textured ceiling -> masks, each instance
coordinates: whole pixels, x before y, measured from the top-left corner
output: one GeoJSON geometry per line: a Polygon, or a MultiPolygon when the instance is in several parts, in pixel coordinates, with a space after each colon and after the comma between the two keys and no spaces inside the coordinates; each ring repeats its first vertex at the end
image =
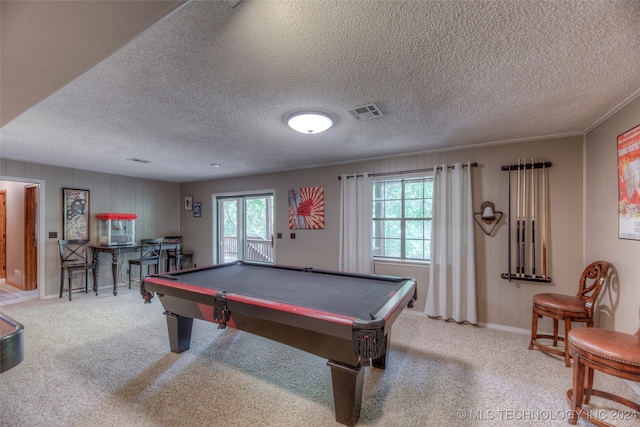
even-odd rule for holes
{"type": "MultiPolygon", "coordinates": [[[[245,0],[233,7],[234,1],[191,1],[163,18],[42,101],[7,123],[0,132],[0,154],[3,158],[179,182],[279,171],[392,155],[455,148],[508,141],[584,133],[617,108],[640,95],[640,1],[405,1],[245,0]],[[297,110],[323,110],[336,118],[334,127],[318,135],[302,135],[286,127],[286,117],[297,110]],[[346,110],[375,102],[385,115],[380,118],[356,122],[346,110]],[[132,162],[130,158],[150,160],[147,164],[132,162]]],[[[62,18],[49,23],[52,33],[69,27],[62,18]]],[[[87,39],[93,28],[78,28],[77,38],[87,39]]],[[[74,54],[62,47],[61,64],[74,54]]],[[[2,48],[10,39],[2,27],[2,48]]],[[[92,4],[113,2],[84,2],[89,14],[92,4]]]]}

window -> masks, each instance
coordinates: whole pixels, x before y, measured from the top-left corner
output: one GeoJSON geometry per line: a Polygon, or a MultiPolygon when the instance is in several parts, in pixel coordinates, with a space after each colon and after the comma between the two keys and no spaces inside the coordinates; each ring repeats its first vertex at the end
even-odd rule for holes
{"type": "Polygon", "coordinates": [[[425,176],[402,179],[398,178],[376,181],[373,184],[373,257],[379,257],[418,260],[430,260],[430,254],[432,209],[433,185],[433,178],[425,176]]]}
{"type": "Polygon", "coordinates": [[[216,196],[217,206],[217,263],[231,262],[238,260],[255,261],[271,263],[275,262],[275,256],[273,242],[273,193],[265,194],[234,195],[216,196]]]}

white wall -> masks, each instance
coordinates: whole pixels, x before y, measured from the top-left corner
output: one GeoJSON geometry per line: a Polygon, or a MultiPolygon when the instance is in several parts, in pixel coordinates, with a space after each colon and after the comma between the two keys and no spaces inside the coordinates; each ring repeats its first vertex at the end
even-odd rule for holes
{"type": "Polygon", "coordinates": [[[634,334],[638,330],[639,322],[638,314],[640,306],[640,241],[618,239],[618,219],[617,206],[618,202],[617,165],[617,136],[640,124],[640,97],[635,100],[586,135],[586,146],[585,209],[586,225],[585,229],[586,259],[604,258],[611,261],[615,267],[616,279],[607,289],[600,302],[599,311],[602,325],[607,328],[634,334]]]}

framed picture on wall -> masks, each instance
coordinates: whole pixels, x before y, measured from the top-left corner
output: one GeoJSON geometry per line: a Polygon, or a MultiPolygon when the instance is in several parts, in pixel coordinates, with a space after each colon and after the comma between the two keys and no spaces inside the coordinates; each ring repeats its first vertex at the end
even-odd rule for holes
{"type": "Polygon", "coordinates": [[[184,207],[185,211],[191,211],[193,207],[193,197],[191,196],[186,196],[184,200],[184,207]]]}
{"type": "Polygon", "coordinates": [[[193,205],[193,216],[196,217],[201,217],[201,202],[194,202],[193,205]]]}
{"type": "Polygon", "coordinates": [[[89,240],[89,210],[90,194],[89,190],[63,188],[63,239],[70,240],[89,240]]]}
{"type": "Polygon", "coordinates": [[[619,239],[625,239],[640,240],[640,125],[639,125],[618,136],[617,140],[618,162],[618,205],[619,227],[619,239]]]}
{"type": "Polygon", "coordinates": [[[324,229],[324,191],[322,186],[312,187],[289,190],[288,194],[289,208],[289,229],[324,229]]]}

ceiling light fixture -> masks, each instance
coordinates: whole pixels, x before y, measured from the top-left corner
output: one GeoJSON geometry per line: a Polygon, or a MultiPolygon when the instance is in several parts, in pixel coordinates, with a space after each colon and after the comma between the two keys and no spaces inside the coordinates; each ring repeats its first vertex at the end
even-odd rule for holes
{"type": "Polygon", "coordinates": [[[288,126],[299,132],[307,134],[313,134],[322,132],[330,128],[334,124],[331,116],[325,113],[316,111],[308,111],[304,112],[300,112],[290,115],[288,119],[288,126]]]}

